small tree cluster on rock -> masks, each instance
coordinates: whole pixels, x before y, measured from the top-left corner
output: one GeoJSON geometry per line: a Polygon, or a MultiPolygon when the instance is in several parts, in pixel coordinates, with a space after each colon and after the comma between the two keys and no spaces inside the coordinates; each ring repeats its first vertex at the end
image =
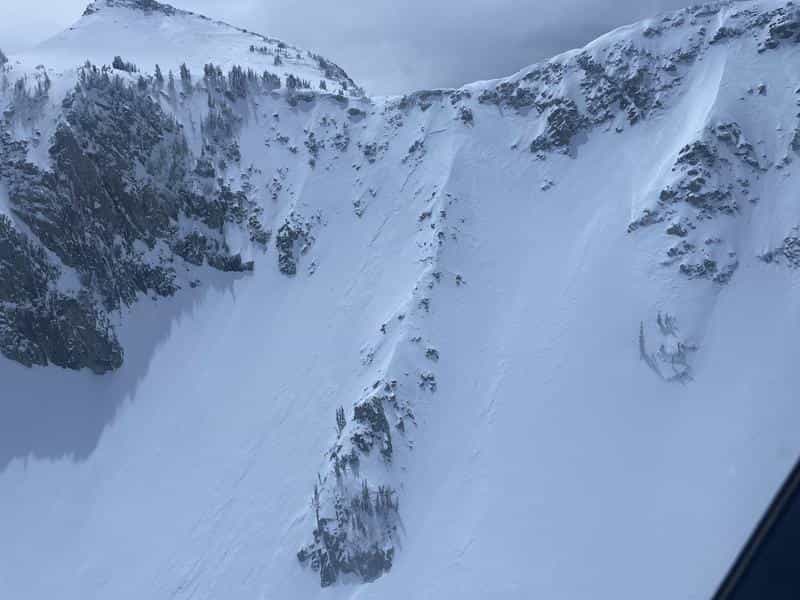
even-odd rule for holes
{"type": "Polygon", "coordinates": [[[11,116],[17,121],[31,121],[40,113],[48,97],[51,86],[51,81],[46,71],[42,70],[33,74],[34,82],[31,86],[29,77],[26,75],[17,79],[13,86],[11,97],[11,116]]]}
{"type": "Polygon", "coordinates": [[[288,74],[286,78],[286,87],[291,90],[298,89],[311,89],[311,84],[308,80],[302,79],[297,77],[292,74],[288,74]]]}
{"type": "Polygon", "coordinates": [[[185,93],[191,92],[192,87],[192,79],[190,70],[186,64],[182,63],[180,66],[180,77],[183,87],[185,93]]]}
{"type": "Polygon", "coordinates": [[[250,68],[246,69],[238,65],[234,65],[225,76],[220,66],[209,63],[204,66],[204,81],[209,92],[210,102],[213,102],[213,94],[224,97],[231,101],[246,98],[251,91],[259,92],[264,91],[269,92],[281,88],[281,81],[279,77],[265,70],[260,76],[250,68]]]}
{"type": "Polygon", "coordinates": [[[121,57],[117,55],[113,58],[112,67],[115,69],[123,71],[130,73],[135,73],[139,71],[137,67],[134,63],[124,61],[121,57]]]}
{"type": "Polygon", "coordinates": [[[278,264],[280,272],[288,276],[294,276],[297,272],[297,265],[300,255],[306,252],[312,241],[309,224],[301,222],[298,216],[293,214],[284,223],[278,230],[276,237],[276,248],[278,252],[278,264]]]}
{"type": "Polygon", "coordinates": [[[321,586],[328,587],[347,574],[366,582],[373,581],[391,569],[398,540],[400,522],[398,493],[385,482],[369,482],[360,474],[368,467],[384,466],[377,471],[370,467],[370,473],[382,472],[392,463],[393,453],[390,419],[400,434],[406,431],[404,420],[415,421],[411,408],[398,397],[399,383],[395,380],[379,380],[364,391],[364,396],[354,405],[352,416],[348,422],[343,407],[336,409],[336,440],[328,454],[330,468],[324,476],[318,476],[311,502],[314,516],[313,539],[298,551],[298,559],[319,573],[321,586]]]}
{"type": "Polygon", "coordinates": [[[336,412],[336,416],[337,430],[338,434],[341,435],[346,426],[347,423],[345,415],[344,408],[343,407],[339,407],[336,412]]]}
{"type": "Polygon", "coordinates": [[[358,485],[341,481],[336,486],[328,507],[321,488],[324,483],[321,479],[315,486],[311,504],[315,520],[312,542],[300,550],[297,555],[299,561],[319,572],[321,587],[327,587],[337,582],[342,575],[353,575],[365,582],[373,581],[391,569],[395,551],[393,540],[399,525],[399,501],[396,493],[390,486],[378,486],[372,489],[366,479],[358,485]],[[330,509],[332,516],[324,516],[330,509]]]}

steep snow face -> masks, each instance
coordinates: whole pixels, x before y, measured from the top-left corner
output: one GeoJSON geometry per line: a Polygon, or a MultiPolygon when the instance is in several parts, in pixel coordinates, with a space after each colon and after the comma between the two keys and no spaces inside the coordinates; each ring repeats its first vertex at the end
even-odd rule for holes
{"type": "MultiPolygon", "coordinates": [[[[184,141],[191,172],[185,188],[232,211],[213,232],[195,203],[175,202],[177,218],[158,239],[164,262],[145,255],[141,263],[174,270],[175,295],[159,299],[152,288],[108,314],[126,356],[121,368],[101,377],[53,368],[27,368],[1,358],[0,447],[0,596],[15,598],[443,598],[708,598],[800,450],[796,437],[798,304],[797,103],[800,18],[793,4],[737,1],[689,9],[610,33],[594,43],[504,79],[386,99],[349,98],[282,87],[215,69],[172,93],[151,75],[114,70],[71,98],[71,111],[109,111],[105,88],[164,117],[164,131],[184,141]],[[196,234],[225,243],[226,253],[255,264],[253,272],[223,273],[178,242],[196,234]]],[[[52,90],[30,116],[8,99],[5,129],[17,162],[2,161],[13,230],[52,250],[26,223],[27,198],[15,181],[46,143],[37,127],[68,120],[70,112],[52,90]]],[[[190,19],[144,2],[106,2],[90,19],[124,9],[131,19],[190,19]]],[[[129,181],[150,183],[173,202],[144,160],[129,181]]],[[[31,252],[37,264],[62,266],[59,257],[31,252]]],[[[105,140],[73,127],[91,144],[105,140]]],[[[103,166],[88,152],[80,164],[103,166]]]]}

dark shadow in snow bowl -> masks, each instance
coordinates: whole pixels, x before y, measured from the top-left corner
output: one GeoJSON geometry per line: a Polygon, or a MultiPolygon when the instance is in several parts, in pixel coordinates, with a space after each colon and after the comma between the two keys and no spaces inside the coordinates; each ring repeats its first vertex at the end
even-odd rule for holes
{"type": "Polygon", "coordinates": [[[140,300],[120,332],[120,337],[125,353],[125,363],[118,372],[101,376],[93,375],[87,370],[76,372],[54,367],[36,367],[29,369],[0,356],[0,472],[4,471],[14,459],[68,459],[84,462],[96,448],[104,429],[112,423],[121,406],[135,397],[136,390],[147,373],[156,348],[167,339],[174,323],[194,312],[210,288],[221,292],[232,291],[234,281],[240,277],[203,268],[203,285],[194,290],[186,289],[178,292],[175,297],[156,301],[146,298],[140,300]]]}

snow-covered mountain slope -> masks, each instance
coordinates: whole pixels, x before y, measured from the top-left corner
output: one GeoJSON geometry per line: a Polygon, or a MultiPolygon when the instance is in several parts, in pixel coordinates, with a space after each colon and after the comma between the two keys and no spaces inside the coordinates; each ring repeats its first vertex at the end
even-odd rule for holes
{"type": "Polygon", "coordinates": [[[227,70],[236,65],[262,72],[267,69],[279,75],[292,74],[299,79],[308,80],[316,89],[322,80],[334,92],[344,87],[345,92],[361,93],[341,68],[317,55],[276,39],[271,38],[150,0],[97,0],[88,6],[83,16],[71,27],[18,58],[31,67],[42,64],[56,71],[69,71],[89,60],[97,65],[108,64],[118,55],[150,72],[158,63],[165,75],[171,70],[178,76],[181,64],[185,64],[196,73],[202,73],[205,64],[213,63],[227,70]]]}
{"type": "Polygon", "coordinates": [[[612,32],[591,44],[504,79],[394,98],[365,98],[305,89],[254,72],[250,51],[205,58],[191,45],[164,58],[120,50],[105,58],[91,53],[95,18],[116,14],[104,27],[132,27],[141,19],[159,19],[166,35],[148,46],[160,49],[189,16],[146,2],[106,2],[58,40],[99,65],[36,68],[39,58],[10,57],[0,157],[1,257],[0,348],[15,361],[0,358],[4,395],[0,405],[0,596],[14,598],[565,598],[708,598],[798,453],[795,351],[798,334],[797,104],[800,15],[792,4],[763,0],[696,7],[612,32]],[[148,65],[171,60],[191,71],[172,87],[148,65]],[[123,69],[102,69],[119,54],[123,69]]]}

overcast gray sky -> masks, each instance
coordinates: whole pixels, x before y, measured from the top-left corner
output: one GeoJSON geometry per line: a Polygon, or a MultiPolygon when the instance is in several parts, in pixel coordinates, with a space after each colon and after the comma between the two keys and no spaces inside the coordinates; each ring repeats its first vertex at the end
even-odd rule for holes
{"type": "MultiPolygon", "coordinates": [[[[174,0],[171,4],[278,38],[317,52],[340,64],[355,80],[374,94],[403,93],[417,89],[455,86],[473,81],[508,75],[527,65],[565,50],[582,45],[610,29],[657,13],[691,4],[691,0],[214,0],[174,0]]],[[[79,17],[89,0],[0,0],[0,47],[9,52],[33,45],[68,26],[79,17]]]]}

